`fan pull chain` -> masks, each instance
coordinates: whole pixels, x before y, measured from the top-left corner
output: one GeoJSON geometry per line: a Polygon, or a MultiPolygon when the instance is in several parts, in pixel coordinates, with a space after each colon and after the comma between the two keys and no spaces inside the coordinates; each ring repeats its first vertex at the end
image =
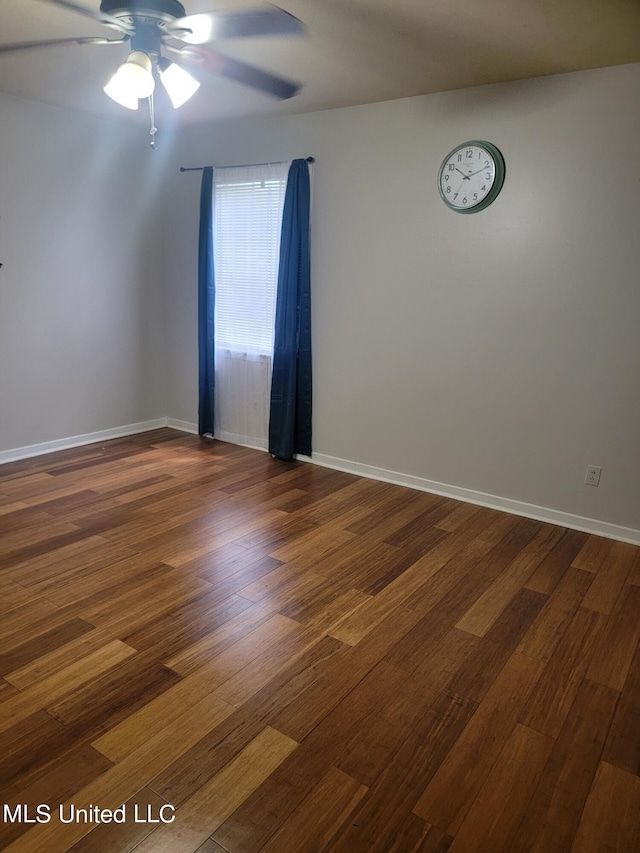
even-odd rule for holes
{"type": "Polygon", "coordinates": [[[154,97],[153,93],[151,93],[148,99],[149,103],[150,127],[151,142],[150,143],[152,149],[157,150],[158,148],[156,141],[157,128],[155,125],[155,120],[154,97]]]}

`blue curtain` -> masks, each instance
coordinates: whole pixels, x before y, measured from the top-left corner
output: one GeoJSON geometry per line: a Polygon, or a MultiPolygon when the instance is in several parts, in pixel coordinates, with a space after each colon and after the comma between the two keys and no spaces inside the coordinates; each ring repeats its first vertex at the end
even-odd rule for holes
{"type": "Polygon", "coordinates": [[[277,295],[269,431],[269,452],[279,458],[291,461],[296,454],[311,455],[312,380],[309,230],[310,200],[309,166],[304,159],[293,160],[289,171],[283,213],[277,295]]]}
{"type": "Polygon", "coordinates": [[[199,244],[198,267],[198,335],[199,357],[199,421],[198,430],[200,435],[213,434],[214,427],[214,327],[215,289],[213,243],[213,167],[204,167],[202,176],[200,204],[199,244]]]}

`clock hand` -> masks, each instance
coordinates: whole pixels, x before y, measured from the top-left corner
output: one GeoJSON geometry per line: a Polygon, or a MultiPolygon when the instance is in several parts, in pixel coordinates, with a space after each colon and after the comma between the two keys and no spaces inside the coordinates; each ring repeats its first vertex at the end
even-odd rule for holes
{"type": "Polygon", "coordinates": [[[491,167],[484,167],[484,168],[477,170],[474,172],[470,173],[467,179],[469,179],[474,175],[479,173],[485,171],[491,167]]]}
{"type": "Polygon", "coordinates": [[[463,175],[463,179],[466,180],[468,180],[468,177],[457,167],[456,166],[456,171],[463,175]]]}

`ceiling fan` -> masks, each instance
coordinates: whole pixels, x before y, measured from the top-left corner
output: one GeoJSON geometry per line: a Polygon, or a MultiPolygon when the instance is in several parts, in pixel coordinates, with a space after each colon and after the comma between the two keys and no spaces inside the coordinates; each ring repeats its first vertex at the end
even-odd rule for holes
{"type": "Polygon", "coordinates": [[[217,52],[208,43],[222,39],[262,36],[297,35],[305,32],[304,25],[292,15],[277,7],[234,12],[187,14],[183,4],[177,0],[101,0],[99,12],[67,0],[45,0],[50,3],[98,22],[118,32],[118,38],[87,37],[67,38],[0,45],[0,55],[19,51],[76,44],[115,45],[130,43],[130,53],[103,89],[108,96],[129,109],[138,109],[138,100],[149,99],[152,119],[152,144],[154,148],[153,94],[157,77],[161,80],[174,107],[179,107],[194,94],[200,84],[182,65],[230,79],[282,100],[293,97],[300,88],[298,84],[217,52]],[[171,61],[165,54],[178,59],[178,63],[171,61]]]}

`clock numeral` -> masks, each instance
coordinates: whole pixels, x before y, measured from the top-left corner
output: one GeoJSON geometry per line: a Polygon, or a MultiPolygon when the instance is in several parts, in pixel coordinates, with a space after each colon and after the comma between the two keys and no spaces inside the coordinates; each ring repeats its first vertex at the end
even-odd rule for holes
{"type": "Polygon", "coordinates": [[[454,202],[457,198],[459,193],[456,192],[453,197],[454,198],[454,202]]]}
{"type": "Polygon", "coordinates": [[[448,165],[448,169],[451,173],[452,172],[455,170],[455,164],[450,164],[448,165]]]}
{"type": "Polygon", "coordinates": [[[490,164],[489,160],[485,160],[484,167],[488,169],[490,165],[490,164]]]}
{"type": "Polygon", "coordinates": [[[466,151],[466,155],[464,155],[468,158],[472,158],[473,154],[473,150],[471,149],[467,149],[466,151]]]}
{"type": "Polygon", "coordinates": [[[457,156],[458,163],[462,161],[462,155],[460,152],[457,156]]]}
{"type": "Polygon", "coordinates": [[[489,181],[491,180],[491,174],[492,173],[488,172],[485,177],[486,180],[489,181]]]}
{"type": "Polygon", "coordinates": [[[476,201],[477,201],[478,195],[479,194],[475,193],[473,195],[473,200],[476,201]]]}
{"type": "Polygon", "coordinates": [[[450,177],[448,174],[445,174],[444,176],[444,180],[445,182],[449,181],[450,177]]]}
{"type": "Polygon", "coordinates": [[[451,191],[451,187],[449,186],[447,186],[446,191],[448,193],[452,192],[451,191]]]}

